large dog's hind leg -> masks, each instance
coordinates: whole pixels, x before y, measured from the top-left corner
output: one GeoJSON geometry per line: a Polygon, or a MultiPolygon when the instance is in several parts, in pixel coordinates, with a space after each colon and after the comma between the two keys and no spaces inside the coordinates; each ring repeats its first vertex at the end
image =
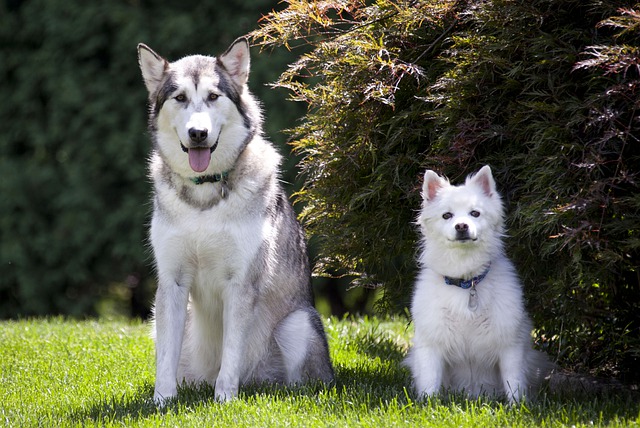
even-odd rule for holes
{"type": "Polygon", "coordinates": [[[275,336],[276,342],[281,351],[286,375],[286,382],[292,384],[302,380],[302,369],[309,352],[310,341],[314,332],[310,324],[308,314],[302,310],[297,310],[288,315],[280,324],[277,329],[275,336]]]}
{"type": "Polygon", "coordinates": [[[312,380],[318,380],[328,383],[334,380],[334,374],[330,359],[328,346],[322,322],[318,313],[313,308],[309,307],[292,312],[281,321],[275,333],[275,340],[281,352],[286,376],[285,381],[290,384],[312,380]]]}
{"type": "Polygon", "coordinates": [[[173,280],[160,278],[156,298],[154,311],[155,321],[156,351],[156,379],[154,395],[154,401],[161,405],[177,394],[177,371],[183,339],[189,293],[189,288],[173,280]]]}

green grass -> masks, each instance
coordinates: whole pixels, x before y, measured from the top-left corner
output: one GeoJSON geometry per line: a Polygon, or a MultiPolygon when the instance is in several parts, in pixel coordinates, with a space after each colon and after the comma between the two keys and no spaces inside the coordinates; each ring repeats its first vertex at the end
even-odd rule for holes
{"type": "Polygon", "coordinates": [[[154,378],[154,349],[146,323],[124,321],[71,321],[55,319],[0,322],[0,426],[22,427],[95,426],[169,426],[173,427],[236,426],[258,427],[273,426],[333,427],[366,426],[377,427],[410,426],[458,427],[581,426],[639,426],[640,408],[637,395],[622,392],[605,394],[572,393],[548,394],[535,403],[509,406],[502,402],[487,399],[467,400],[461,396],[446,396],[423,401],[418,400],[408,391],[409,375],[399,364],[408,346],[412,331],[405,320],[349,319],[341,320],[331,319],[326,322],[337,379],[334,386],[312,385],[293,388],[258,386],[242,389],[239,399],[226,403],[214,402],[212,387],[182,388],[178,398],[163,410],[156,409],[151,402],[154,378]]]}

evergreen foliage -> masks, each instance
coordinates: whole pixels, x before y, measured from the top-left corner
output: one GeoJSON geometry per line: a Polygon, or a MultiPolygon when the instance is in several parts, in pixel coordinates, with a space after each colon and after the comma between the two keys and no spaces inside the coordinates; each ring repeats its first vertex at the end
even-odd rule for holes
{"type": "Polygon", "coordinates": [[[280,78],[276,85],[289,89],[293,98],[309,105],[305,120],[293,130],[295,148],[301,155],[305,185],[297,196],[305,205],[302,217],[310,234],[321,237],[322,262],[317,267],[320,274],[346,273],[355,276],[355,283],[367,286],[385,285],[381,308],[400,311],[408,303],[415,272],[414,259],[417,231],[412,222],[420,205],[421,175],[426,167],[440,171],[456,182],[485,163],[491,165],[508,208],[509,249],[523,277],[528,303],[536,322],[538,343],[563,364],[635,380],[640,349],[640,321],[636,313],[640,298],[640,200],[639,42],[639,6],[627,1],[568,0],[418,1],[380,0],[369,2],[356,0],[316,1],[288,0],[288,9],[270,14],[252,35],[265,46],[311,46],[310,52],[300,56],[280,78]]]}
{"type": "MultiPolygon", "coordinates": [[[[3,95],[0,114],[0,318],[47,314],[95,314],[97,304],[117,282],[128,286],[114,287],[133,301],[133,313],[140,316],[150,308],[152,283],[150,269],[152,261],[146,247],[146,225],[150,211],[150,188],[145,171],[150,142],[146,129],[146,93],[137,62],[136,45],[145,42],[172,60],[194,53],[214,55],[221,52],[237,37],[248,32],[262,15],[278,5],[274,0],[240,0],[222,3],[187,0],[179,2],[152,0],[125,2],[86,2],[79,0],[16,0],[0,2],[0,91],[3,95]]],[[[275,53],[264,61],[254,61],[250,82],[251,87],[269,108],[278,97],[263,84],[273,80],[291,58],[275,53]]],[[[298,106],[284,102],[277,114],[267,111],[270,137],[278,137],[277,132],[295,119],[298,106]]]]}

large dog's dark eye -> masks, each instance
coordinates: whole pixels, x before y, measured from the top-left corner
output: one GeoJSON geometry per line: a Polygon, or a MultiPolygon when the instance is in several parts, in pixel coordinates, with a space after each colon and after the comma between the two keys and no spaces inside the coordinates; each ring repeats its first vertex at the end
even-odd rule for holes
{"type": "Polygon", "coordinates": [[[182,103],[186,101],[187,100],[186,95],[182,94],[180,94],[174,97],[174,99],[178,102],[182,103]]]}
{"type": "Polygon", "coordinates": [[[453,218],[453,214],[451,212],[447,212],[442,215],[442,218],[446,220],[453,218]]]}
{"type": "Polygon", "coordinates": [[[480,212],[475,210],[472,210],[470,213],[471,216],[475,218],[478,218],[480,216],[480,212]]]}
{"type": "Polygon", "coordinates": [[[219,97],[219,95],[214,93],[210,93],[208,97],[209,102],[210,101],[214,101],[218,99],[219,97]]]}

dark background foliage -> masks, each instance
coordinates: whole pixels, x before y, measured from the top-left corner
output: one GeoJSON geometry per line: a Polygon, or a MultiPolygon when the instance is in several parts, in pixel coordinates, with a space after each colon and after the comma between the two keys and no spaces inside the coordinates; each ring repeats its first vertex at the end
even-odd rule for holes
{"type": "Polygon", "coordinates": [[[313,48],[280,77],[279,84],[309,106],[309,111],[294,133],[306,182],[298,195],[305,205],[303,215],[308,231],[321,239],[322,271],[351,273],[356,284],[384,287],[384,298],[378,302],[380,310],[401,311],[409,302],[413,280],[416,228],[411,224],[420,205],[421,174],[427,167],[445,174],[456,183],[484,164],[491,164],[509,212],[507,244],[523,278],[528,305],[535,319],[537,343],[563,365],[637,381],[640,338],[639,224],[640,122],[638,114],[640,18],[629,1],[548,0],[438,1],[338,1],[331,4],[290,0],[286,14],[271,14],[254,33],[256,40],[268,46],[305,44],[313,48]]]}
{"type": "MultiPolygon", "coordinates": [[[[87,2],[79,0],[0,1],[0,92],[3,96],[0,111],[0,318],[49,314],[90,315],[105,310],[101,305],[114,306],[108,302],[125,303],[125,311],[141,317],[148,313],[154,288],[150,254],[146,247],[146,227],[150,210],[150,188],[146,175],[146,160],[150,146],[146,128],[146,93],[137,63],[136,44],[144,42],[172,61],[191,53],[220,54],[233,40],[254,28],[261,16],[279,5],[273,0],[206,1],[131,1],[87,2]]],[[[286,137],[281,131],[304,112],[303,107],[285,100],[286,92],[267,87],[294,57],[284,49],[270,54],[254,50],[250,86],[265,103],[269,137],[282,145],[286,137]]],[[[283,180],[293,182],[296,173],[289,173],[283,180]]],[[[281,151],[286,155],[290,149],[283,145],[281,151]]]]}

